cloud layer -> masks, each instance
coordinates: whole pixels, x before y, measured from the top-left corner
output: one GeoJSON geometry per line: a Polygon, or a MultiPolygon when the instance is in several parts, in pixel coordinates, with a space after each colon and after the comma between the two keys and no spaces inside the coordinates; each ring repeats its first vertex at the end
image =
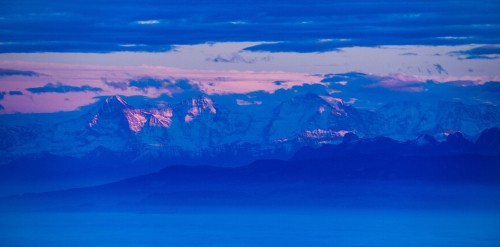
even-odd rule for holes
{"type": "Polygon", "coordinates": [[[377,1],[334,1],[326,0],[310,2],[304,1],[271,1],[255,0],[233,1],[221,0],[203,1],[193,0],[179,1],[175,0],[127,1],[69,1],[56,0],[42,1],[5,1],[0,10],[0,52],[45,52],[49,51],[68,52],[157,51],[167,51],[180,44],[197,44],[211,42],[244,41],[259,41],[278,42],[247,48],[251,50],[313,52],[332,51],[343,47],[393,45],[447,45],[470,44],[500,44],[500,5],[497,0],[433,1],[428,0],[406,1],[387,0],[377,1]]]}

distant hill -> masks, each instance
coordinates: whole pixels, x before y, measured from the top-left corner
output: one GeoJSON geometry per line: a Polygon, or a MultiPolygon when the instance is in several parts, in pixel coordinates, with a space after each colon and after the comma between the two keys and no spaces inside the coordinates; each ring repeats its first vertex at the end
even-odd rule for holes
{"type": "Polygon", "coordinates": [[[260,160],[246,166],[232,168],[209,166],[169,166],[157,172],[99,186],[36,194],[29,194],[4,198],[0,200],[1,207],[7,210],[137,210],[147,208],[155,208],[160,211],[175,208],[214,206],[289,206],[340,207],[344,206],[365,207],[399,207],[403,208],[438,207],[500,207],[500,156],[496,142],[479,141],[487,140],[496,135],[498,128],[484,130],[477,143],[465,142],[460,134],[453,134],[445,141],[439,142],[425,135],[412,141],[400,142],[388,138],[360,139],[348,135],[342,144],[325,146],[316,149],[306,148],[300,150],[291,160],[260,160]],[[486,154],[483,150],[494,150],[486,154]]]}

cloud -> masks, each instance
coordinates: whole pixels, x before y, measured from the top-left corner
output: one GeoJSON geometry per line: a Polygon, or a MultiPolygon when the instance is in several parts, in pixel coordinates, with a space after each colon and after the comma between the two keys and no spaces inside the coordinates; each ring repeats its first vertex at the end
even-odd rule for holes
{"type": "Polygon", "coordinates": [[[3,105],[0,104],[0,110],[4,110],[5,109],[3,105]]]}
{"type": "Polygon", "coordinates": [[[298,1],[264,1],[244,0],[235,2],[224,0],[214,0],[209,2],[187,1],[85,1],[85,9],[80,1],[61,3],[57,0],[39,1],[30,0],[26,1],[9,1],[8,7],[1,9],[0,37],[3,37],[0,52],[45,52],[49,51],[72,52],[165,51],[174,45],[200,44],[209,42],[252,41],[281,42],[277,44],[258,47],[252,49],[303,52],[324,52],[352,46],[374,46],[395,44],[434,45],[478,44],[500,44],[498,31],[500,6],[497,0],[484,0],[480,2],[468,0],[458,2],[449,0],[431,2],[424,0],[408,2],[391,0],[373,1],[321,0],[312,2],[298,1]],[[315,40],[329,41],[334,40],[333,44],[321,44],[315,40]],[[119,46],[124,44],[143,44],[136,46],[119,46]],[[335,42],[335,40],[352,40],[347,42],[335,42]]]}
{"type": "Polygon", "coordinates": [[[5,95],[6,95],[6,92],[0,92],[0,100],[3,100],[5,95]]]}
{"type": "Polygon", "coordinates": [[[346,43],[330,42],[321,42],[317,41],[309,42],[305,42],[299,41],[301,42],[282,42],[261,44],[245,48],[244,50],[251,51],[266,52],[293,52],[304,53],[319,52],[342,51],[338,48],[346,47],[346,43]]]}
{"type": "MultiPolygon", "coordinates": [[[[478,55],[468,55],[470,56],[466,56],[465,59],[479,59],[494,60],[500,58],[500,56],[494,56],[478,55]]],[[[461,59],[460,57],[459,59],[461,59]]]]}
{"type": "Polygon", "coordinates": [[[168,79],[158,79],[150,77],[142,77],[137,79],[129,80],[129,84],[128,82],[129,87],[133,87],[141,90],[146,91],[151,88],[159,89],[162,88],[167,88],[171,86],[172,82],[168,79]]]}
{"type": "MultiPolygon", "coordinates": [[[[69,52],[92,53],[104,53],[125,51],[134,52],[164,52],[172,50],[173,46],[170,44],[149,44],[129,46],[121,44],[123,42],[114,42],[110,41],[104,42],[100,42],[89,40],[88,42],[78,41],[56,41],[58,42],[49,41],[16,42],[0,45],[0,53],[26,53],[49,52],[69,52]]],[[[2,32],[0,29],[0,35],[2,32]]]]}
{"type": "Polygon", "coordinates": [[[105,84],[112,88],[117,89],[124,91],[130,88],[141,91],[144,93],[147,93],[149,89],[154,89],[159,90],[163,89],[168,91],[171,93],[176,93],[182,91],[199,90],[198,86],[187,79],[163,79],[152,77],[147,76],[143,76],[125,81],[108,81],[106,78],[102,79],[104,84],[105,84]]]}
{"type": "Polygon", "coordinates": [[[500,45],[484,45],[486,46],[482,46],[474,48],[469,50],[464,51],[460,52],[463,54],[472,55],[500,55],[500,45]]]}
{"type": "Polygon", "coordinates": [[[79,92],[100,92],[104,90],[100,89],[102,88],[92,87],[88,85],[76,86],[64,85],[60,83],[49,83],[42,87],[27,88],[26,90],[30,92],[35,94],[46,93],[60,93],[79,92]]]}
{"type": "Polygon", "coordinates": [[[410,53],[403,53],[399,55],[406,56],[417,56],[418,54],[417,53],[413,53],[409,52],[410,53]]]}
{"type": "Polygon", "coordinates": [[[198,90],[198,86],[197,85],[192,83],[187,79],[179,79],[175,81],[175,86],[176,86],[183,90],[198,90]]]}
{"type": "Polygon", "coordinates": [[[137,21],[137,24],[144,25],[151,25],[158,24],[161,22],[158,20],[146,20],[142,21],[137,21]]]}
{"type": "Polygon", "coordinates": [[[40,76],[40,74],[36,72],[32,71],[28,71],[18,70],[8,69],[0,68],[0,77],[7,76],[23,76],[36,77],[40,76]]]}
{"type": "MultiPolygon", "coordinates": [[[[241,99],[240,104],[252,103],[266,106],[293,96],[298,92],[310,92],[322,95],[328,94],[336,98],[341,98],[357,107],[374,108],[392,101],[422,101],[426,102],[460,100],[467,104],[484,103],[500,105],[500,81],[494,77],[481,80],[474,76],[457,76],[441,75],[421,77],[402,74],[381,74],[351,73],[322,75],[273,71],[264,72],[235,70],[201,70],[172,68],[161,66],[108,66],[42,63],[26,63],[18,63],[16,69],[41,71],[51,75],[51,80],[65,83],[46,83],[44,77],[19,77],[30,89],[26,91],[22,90],[25,96],[8,96],[19,87],[19,83],[10,83],[11,78],[2,78],[5,84],[12,84],[3,88],[5,99],[1,102],[8,112],[49,112],[79,109],[77,108],[95,102],[94,93],[53,94],[41,92],[99,92],[101,96],[118,94],[126,96],[137,96],[153,98],[164,96],[169,99],[174,93],[177,99],[185,92],[190,95],[199,94],[208,94],[212,97],[220,97],[230,94],[240,94],[236,97],[231,99],[231,103],[237,105],[236,99],[241,99]]],[[[402,50],[392,50],[397,57],[402,50]]],[[[430,69],[435,69],[431,62],[430,69]]]]}
{"type": "Polygon", "coordinates": [[[128,86],[128,83],[126,82],[121,82],[107,81],[107,79],[103,79],[104,84],[115,89],[119,89],[123,91],[127,90],[128,86]]]}
{"type": "Polygon", "coordinates": [[[23,95],[23,92],[19,91],[11,91],[10,90],[9,95],[13,96],[14,95],[23,95]]]}
{"type": "Polygon", "coordinates": [[[450,52],[449,55],[454,56],[458,56],[459,59],[496,59],[500,58],[500,45],[484,45],[467,50],[450,52]]]}
{"type": "Polygon", "coordinates": [[[335,97],[339,97],[347,101],[352,98],[357,98],[355,105],[359,107],[375,108],[382,104],[394,101],[415,101],[419,102],[423,101],[430,102],[459,100],[467,104],[484,103],[492,103],[496,105],[500,105],[500,82],[488,82],[481,85],[474,81],[453,81],[437,82],[430,80],[422,81],[415,77],[401,74],[396,74],[383,76],[352,72],[341,74],[332,74],[326,75],[322,82],[326,83],[328,89],[332,91],[335,97]]]}
{"type": "MultiPolygon", "coordinates": [[[[478,43],[485,43],[500,42],[500,38],[494,41],[490,40],[486,40],[475,37],[468,39],[444,39],[437,37],[439,30],[430,30],[426,32],[417,29],[414,33],[397,33],[389,34],[390,31],[383,28],[367,31],[366,33],[358,31],[346,31],[344,36],[352,38],[330,39],[326,41],[316,40],[311,41],[297,40],[273,42],[255,45],[245,48],[246,51],[263,52],[286,52],[309,53],[314,52],[321,53],[323,52],[342,51],[342,48],[357,47],[375,47],[391,45],[428,45],[432,46],[457,45],[462,45],[478,43]]],[[[403,29],[411,27],[400,27],[403,29]]]]}
{"type": "Polygon", "coordinates": [[[258,61],[258,59],[256,58],[245,58],[238,54],[232,54],[228,56],[219,55],[213,58],[209,58],[206,60],[212,62],[217,63],[241,63],[252,64],[258,61]]]}

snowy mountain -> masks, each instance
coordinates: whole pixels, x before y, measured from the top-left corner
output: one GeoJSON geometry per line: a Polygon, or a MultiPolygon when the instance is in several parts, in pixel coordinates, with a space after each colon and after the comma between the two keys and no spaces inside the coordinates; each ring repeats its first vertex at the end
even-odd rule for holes
{"type": "MultiPolygon", "coordinates": [[[[164,158],[172,161],[216,159],[220,162],[234,165],[265,157],[286,158],[302,147],[336,143],[340,143],[345,135],[351,133],[364,138],[384,136],[403,141],[412,139],[415,145],[426,145],[437,140],[450,139],[450,148],[467,146],[463,141],[475,139],[483,129],[500,126],[500,108],[492,105],[469,105],[458,102],[444,102],[437,104],[410,102],[396,102],[385,105],[376,110],[358,109],[333,96],[310,93],[298,93],[273,104],[258,98],[251,99],[262,103],[250,105],[235,104],[242,95],[228,95],[218,101],[205,95],[189,97],[177,102],[174,97],[167,102],[159,99],[142,99],[146,102],[130,104],[124,97],[116,96],[103,99],[88,107],[76,117],[68,117],[46,122],[29,121],[14,124],[0,119],[1,155],[3,164],[24,156],[46,153],[62,156],[81,157],[96,155],[95,149],[128,154],[134,160],[145,160],[153,158],[164,158]]],[[[59,114],[53,113],[54,118],[58,118],[59,114]]]]}
{"type": "Polygon", "coordinates": [[[346,106],[342,100],[327,96],[321,97],[315,94],[309,93],[308,94],[295,96],[289,100],[282,103],[274,109],[268,125],[264,131],[265,135],[269,138],[269,143],[278,142],[284,143],[295,142],[300,142],[317,145],[331,142],[341,140],[346,133],[358,131],[359,123],[353,118],[356,110],[346,106]]]}
{"type": "Polygon", "coordinates": [[[422,103],[416,102],[394,102],[381,107],[377,112],[379,120],[378,124],[374,125],[371,132],[381,135],[388,136],[398,139],[406,139],[423,134],[428,134],[440,139],[446,138],[447,134],[452,132],[459,131],[470,137],[476,136],[483,130],[500,124],[500,111],[499,107],[485,104],[479,105],[467,105],[461,102],[422,103]]]}

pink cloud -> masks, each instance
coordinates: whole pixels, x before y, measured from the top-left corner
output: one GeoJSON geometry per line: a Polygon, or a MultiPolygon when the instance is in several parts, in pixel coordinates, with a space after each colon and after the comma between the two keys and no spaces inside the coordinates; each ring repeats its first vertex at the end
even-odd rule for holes
{"type": "Polygon", "coordinates": [[[99,96],[120,94],[125,96],[142,95],[149,97],[157,97],[163,94],[171,95],[179,90],[175,88],[148,88],[148,90],[137,90],[133,88],[125,87],[123,83],[142,77],[147,77],[169,79],[187,79],[207,94],[246,93],[261,90],[272,92],[276,90],[306,83],[320,83],[322,76],[278,71],[261,72],[230,70],[223,71],[190,69],[184,69],[160,66],[106,66],[27,62],[0,61],[0,68],[35,71],[45,75],[37,77],[11,76],[0,77],[0,82],[4,91],[17,90],[26,92],[26,88],[43,86],[49,83],[61,83],[71,86],[80,86],[85,85],[102,88],[103,92],[92,92],[60,95],[46,94],[34,95],[27,92],[24,97],[6,97],[2,103],[5,108],[4,113],[21,112],[45,112],[65,110],[73,110],[83,105],[89,104],[95,101],[94,97],[99,96]],[[279,80],[285,80],[289,83],[279,85],[273,83],[279,80]],[[119,87],[110,85],[110,81],[115,84],[122,83],[119,87]]]}
{"type": "Polygon", "coordinates": [[[396,91],[411,92],[422,92],[426,90],[423,86],[425,83],[425,81],[418,80],[416,77],[408,75],[400,74],[392,74],[385,76],[373,76],[377,82],[366,86],[368,88],[383,88],[396,91]]]}

